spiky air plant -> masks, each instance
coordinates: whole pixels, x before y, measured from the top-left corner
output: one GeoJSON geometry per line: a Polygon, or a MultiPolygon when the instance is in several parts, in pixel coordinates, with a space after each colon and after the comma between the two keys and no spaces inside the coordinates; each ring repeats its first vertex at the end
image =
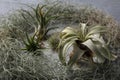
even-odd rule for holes
{"type": "Polygon", "coordinates": [[[26,32],[26,40],[27,41],[23,40],[25,46],[26,47],[21,50],[23,50],[30,51],[28,52],[33,52],[39,49],[41,50],[45,48],[42,44],[43,43],[36,40],[35,39],[35,35],[34,35],[31,37],[30,38],[26,32]]]}
{"type": "Polygon", "coordinates": [[[36,8],[34,8],[30,6],[27,6],[33,9],[32,10],[34,11],[35,15],[34,17],[30,12],[26,10],[21,10],[30,16],[37,24],[37,26],[33,24],[31,24],[31,21],[30,23],[28,19],[27,21],[27,17],[22,13],[21,13],[23,17],[27,22],[28,24],[35,27],[35,31],[33,37],[29,38],[27,34],[26,37],[27,35],[27,42],[24,41],[24,43],[26,47],[25,49],[28,51],[34,51],[38,49],[41,45],[45,45],[41,42],[47,38],[47,36],[48,32],[57,28],[59,27],[50,27],[48,26],[51,21],[52,20],[57,18],[59,16],[57,15],[51,15],[50,13],[55,6],[56,5],[54,5],[48,9],[46,7],[47,5],[40,6],[39,3],[36,8]]]}
{"type": "Polygon", "coordinates": [[[112,60],[112,61],[116,59],[116,56],[110,53],[109,49],[108,49],[107,45],[103,39],[101,33],[107,32],[106,31],[106,27],[101,26],[97,26],[91,27],[86,26],[86,24],[82,23],[81,23],[79,28],[77,29],[69,27],[67,27],[62,31],[60,35],[59,52],[59,58],[62,63],[62,64],[66,65],[70,67],[72,67],[77,60],[85,56],[89,59],[90,59],[95,63],[104,63],[104,62],[106,59],[111,60],[112,60]],[[68,50],[72,45],[73,47],[73,54],[70,58],[69,60],[67,56],[68,54],[68,50]]]}

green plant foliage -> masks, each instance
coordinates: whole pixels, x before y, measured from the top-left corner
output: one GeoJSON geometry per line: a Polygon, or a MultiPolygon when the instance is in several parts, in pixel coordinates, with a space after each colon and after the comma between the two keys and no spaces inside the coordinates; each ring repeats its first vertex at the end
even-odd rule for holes
{"type": "Polygon", "coordinates": [[[36,39],[35,41],[35,36],[29,37],[27,33],[26,34],[27,41],[23,40],[25,47],[25,48],[21,50],[26,50],[30,52],[33,52],[37,50],[38,49],[43,49],[44,48],[41,44],[40,46],[40,41],[39,43],[36,39]]]}
{"type": "MultiPolygon", "coordinates": [[[[51,7],[48,9],[47,10],[46,5],[41,6],[39,5],[38,4],[36,8],[34,8],[30,6],[28,7],[31,7],[33,10],[35,14],[35,18],[29,11],[25,10],[21,10],[27,14],[37,22],[37,28],[34,24],[35,30],[33,37],[29,38],[27,34],[26,36],[27,38],[27,42],[24,41],[25,46],[26,46],[25,50],[30,51],[35,51],[40,48],[41,45],[38,45],[42,43],[41,42],[47,38],[47,33],[51,30],[53,30],[57,28],[58,27],[48,27],[48,25],[51,21],[52,20],[57,18],[59,16],[54,15],[56,16],[53,16],[49,14],[55,5],[51,7]]],[[[21,14],[26,21],[30,24],[30,22],[28,21],[26,16],[22,13],[21,14]]]]}
{"type": "Polygon", "coordinates": [[[92,56],[89,56],[92,58],[93,62],[98,63],[102,63],[106,60],[105,59],[111,60],[115,60],[116,56],[110,53],[109,48],[108,50],[107,45],[103,39],[101,35],[101,33],[107,32],[106,31],[106,27],[101,26],[97,25],[99,26],[90,27],[90,28],[83,23],[81,23],[80,26],[80,28],[76,29],[69,27],[65,28],[61,33],[60,36],[60,40],[61,38],[59,45],[59,57],[61,62],[65,65],[67,65],[71,67],[76,61],[77,60],[83,56],[83,55],[87,55],[88,53],[92,56]],[[74,49],[74,54],[71,59],[70,57],[68,63],[66,59],[67,55],[66,55],[68,50],[72,45],[74,49]]]}

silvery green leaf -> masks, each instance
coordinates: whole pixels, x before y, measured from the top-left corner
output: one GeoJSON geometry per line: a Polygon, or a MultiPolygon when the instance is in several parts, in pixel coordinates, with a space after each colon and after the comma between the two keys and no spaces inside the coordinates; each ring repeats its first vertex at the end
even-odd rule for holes
{"type": "Polygon", "coordinates": [[[110,52],[107,47],[107,45],[97,45],[97,47],[101,53],[101,55],[108,59],[109,60],[115,60],[116,58],[117,57],[110,53],[110,52]]]}
{"type": "Polygon", "coordinates": [[[69,68],[70,66],[71,68],[78,59],[79,58],[80,59],[83,55],[85,51],[80,49],[78,46],[74,45],[75,50],[73,52],[74,54],[69,61],[68,64],[69,68]]]}
{"type": "Polygon", "coordinates": [[[103,62],[105,59],[101,54],[101,53],[94,43],[93,44],[92,39],[91,41],[90,39],[82,43],[84,45],[88,47],[93,53],[95,57],[97,57],[98,60],[99,58],[99,62],[103,62]]]}

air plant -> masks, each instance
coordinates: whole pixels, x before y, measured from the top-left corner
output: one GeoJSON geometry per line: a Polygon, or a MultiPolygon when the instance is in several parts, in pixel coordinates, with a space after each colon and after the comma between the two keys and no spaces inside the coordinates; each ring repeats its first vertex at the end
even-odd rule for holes
{"type": "Polygon", "coordinates": [[[31,37],[30,38],[26,32],[26,39],[27,37],[26,41],[24,40],[23,40],[25,47],[25,48],[21,50],[27,50],[25,51],[33,52],[39,49],[44,49],[43,44],[42,46],[42,42],[40,43],[39,41],[35,40],[35,35],[34,35],[31,37]]]}
{"type": "Polygon", "coordinates": [[[33,37],[29,38],[27,34],[26,37],[27,35],[27,42],[24,41],[25,47],[26,45],[26,50],[29,51],[34,51],[38,49],[39,47],[38,48],[39,44],[41,44],[42,43],[44,45],[42,42],[44,40],[47,38],[47,35],[50,30],[53,30],[59,27],[50,27],[48,26],[51,21],[52,20],[57,18],[59,16],[55,15],[51,15],[50,13],[53,8],[54,6],[55,8],[55,5],[51,7],[48,9],[46,9],[46,5],[41,6],[39,5],[38,4],[36,8],[34,8],[30,6],[28,7],[31,7],[35,14],[35,18],[29,11],[25,10],[21,10],[30,16],[35,22],[36,20],[37,26],[32,24],[30,24],[32,23],[28,21],[26,16],[22,13],[21,13],[23,17],[28,23],[29,25],[33,25],[35,27],[35,31],[33,37]]]}
{"type": "Polygon", "coordinates": [[[95,63],[104,63],[106,59],[111,61],[112,59],[112,61],[116,59],[118,57],[110,53],[109,49],[108,49],[107,45],[104,40],[101,34],[101,33],[105,33],[106,31],[106,27],[101,26],[97,25],[98,26],[90,27],[86,26],[86,24],[82,23],[80,25],[80,28],[76,29],[75,28],[67,27],[62,31],[60,35],[59,52],[59,58],[63,65],[66,65],[72,67],[77,60],[79,59],[79,61],[82,57],[86,56],[89,59],[93,61],[95,63]],[[72,45],[73,47],[73,52],[74,54],[69,58],[71,59],[68,59],[67,54],[68,54],[68,50],[72,45]]]}

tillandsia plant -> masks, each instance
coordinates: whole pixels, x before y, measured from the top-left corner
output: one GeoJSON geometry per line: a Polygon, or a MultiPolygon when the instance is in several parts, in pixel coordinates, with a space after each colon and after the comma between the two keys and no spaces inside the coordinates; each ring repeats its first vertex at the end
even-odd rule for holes
{"type": "Polygon", "coordinates": [[[50,13],[55,6],[56,5],[54,5],[48,9],[47,10],[46,5],[41,6],[38,4],[36,8],[34,8],[30,6],[28,7],[31,7],[35,14],[35,18],[29,11],[25,10],[21,10],[30,16],[37,24],[37,26],[33,24],[30,23],[28,19],[27,21],[27,17],[22,13],[21,13],[23,17],[27,22],[28,24],[35,27],[35,31],[32,37],[30,39],[27,34],[26,37],[27,35],[27,42],[24,41],[25,47],[26,45],[26,50],[29,51],[34,51],[38,49],[38,48],[41,49],[37,46],[40,44],[44,45],[42,41],[46,39],[47,37],[47,35],[50,30],[53,30],[59,27],[50,27],[48,26],[51,21],[52,20],[57,18],[59,16],[57,15],[51,15],[50,13]]]}
{"type": "Polygon", "coordinates": [[[80,28],[76,29],[70,27],[66,27],[61,33],[60,35],[59,52],[59,58],[61,62],[65,65],[72,67],[77,60],[79,59],[79,60],[85,56],[89,59],[91,60],[95,63],[104,63],[104,62],[106,59],[111,60],[115,60],[116,58],[116,56],[110,53],[109,49],[108,49],[107,45],[104,40],[101,34],[102,33],[106,32],[107,28],[102,26],[98,26],[90,27],[86,26],[86,24],[82,23],[80,24],[80,28]],[[67,53],[68,55],[68,50],[72,45],[73,47],[73,52],[72,57],[71,55],[69,59],[68,60],[67,53]]]}
{"type": "Polygon", "coordinates": [[[21,50],[27,50],[25,51],[33,52],[37,50],[38,49],[44,49],[44,45],[43,47],[42,42],[40,43],[39,41],[35,40],[35,35],[34,35],[31,37],[30,38],[26,32],[26,39],[27,37],[26,42],[24,39],[23,41],[25,45],[25,48],[21,50]]]}

